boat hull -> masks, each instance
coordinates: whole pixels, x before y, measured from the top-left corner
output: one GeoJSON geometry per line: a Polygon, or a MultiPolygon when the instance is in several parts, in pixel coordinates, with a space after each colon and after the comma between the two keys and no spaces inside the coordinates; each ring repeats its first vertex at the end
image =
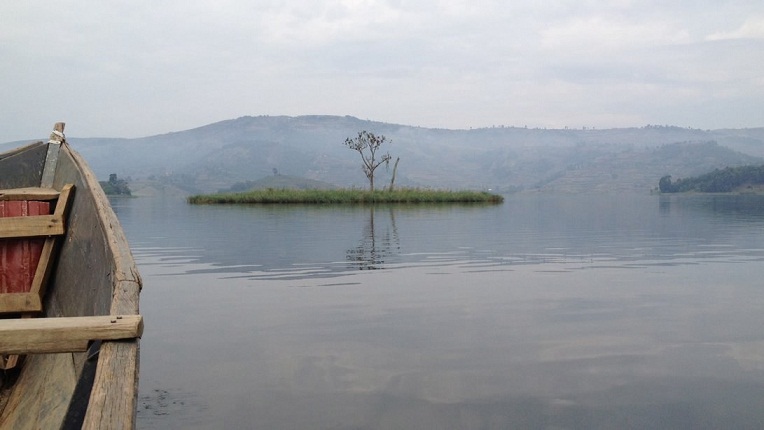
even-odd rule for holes
{"type": "MultiPolygon", "coordinates": [[[[67,317],[109,315],[137,315],[139,311],[139,295],[142,284],[126,239],[118,221],[96,178],[83,159],[66,144],[61,143],[52,180],[52,188],[60,191],[65,184],[74,184],[65,233],[59,241],[57,255],[47,282],[48,288],[43,301],[45,317],[67,317]]],[[[103,342],[95,357],[88,357],[88,353],[31,354],[26,357],[16,374],[6,374],[0,385],[0,428],[134,428],[138,389],[139,339],[103,342]]],[[[0,155],[0,189],[31,187],[41,187],[49,143],[38,142],[0,155]]]]}

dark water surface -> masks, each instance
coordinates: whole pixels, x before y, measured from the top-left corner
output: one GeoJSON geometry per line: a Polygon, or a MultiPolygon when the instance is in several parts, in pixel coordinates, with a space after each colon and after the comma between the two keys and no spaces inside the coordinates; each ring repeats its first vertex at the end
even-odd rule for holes
{"type": "Polygon", "coordinates": [[[113,205],[127,234],[145,281],[140,307],[147,323],[141,350],[139,427],[144,429],[241,428],[286,429],[643,429],[764,428],[764,196],[574,196],[510,195],[502,206],[329,207],[299,206],[242,207],[188,206],[183,201],[146,198],[113,200],[113,205]]]}

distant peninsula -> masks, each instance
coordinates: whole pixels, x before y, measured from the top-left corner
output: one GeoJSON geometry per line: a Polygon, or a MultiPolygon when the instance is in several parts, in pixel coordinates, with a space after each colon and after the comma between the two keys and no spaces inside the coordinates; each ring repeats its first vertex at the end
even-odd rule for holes
{"type": "Polygon", "coordinates": [[[659,189],[661,193],[675,193],[690,192],[713,193],[754,192],[764,191],[764,165],[745,165],[747,166],[728,167],[698,176],[679,179],[673,182],[670,175],[662,177],[659,182],[659,189]]]}
{"type": "Polygon", "coordinates": [[[105,194],[111,196],[131,196],[132,194],[127,180],[119,178],[116,174],[110,174],[109,181],[101,181],[99,182],[105,194]]]}

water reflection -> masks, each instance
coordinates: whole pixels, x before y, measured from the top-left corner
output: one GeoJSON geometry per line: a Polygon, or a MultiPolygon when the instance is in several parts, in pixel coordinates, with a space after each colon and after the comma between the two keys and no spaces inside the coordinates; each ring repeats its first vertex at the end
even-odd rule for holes
{"type": "Polygon", "coordinates": [[[369,208],[368,221],[364,227],[362,238],[357,246],[346,251],[346,258],[350,263],[350,268],[356,268],[360,270],[373,270],[383,268],[383,265],[389,257],[400,254],[400,240],[395,220],[395,213],[393,207],[385,208],[379,208],[373,206],[369,208]],[[375,224],[375,213],[379,211],[381,215],[385,213],[389,214],[389,224],[382,224],[379,219],[375,224]]]}
{"type": "Polygon", "coordinates": [[[194,267],[181,267],[189,274],[213,272],[256,279],[293,280],[350,276],[355,272],[404,265],[461,264],[507,266],[564,263],[570,265],[564,270],[606,267],[642,267],[669,264],[692,264],[695,258],[741,260],[764,258],[764,248],[758,236],[748,234],[749,229],[764,225],[764,196],[631,196],[624,198],[589,196],[541,196],[515,196],[499,206],[314,207],[231,207],[189,206],[182,202],[147,199],[123,199],[113,203],[126,229],[140,234],[130,240],[132,245],[165,254],[165,261],[199,263],[194,267]]]}
{"type": "Polygon", "coordinates": [[[675,211],[690,210],[714,218],[719,218],[726,222],[732,220],[760,222],[764,220],[764,196],[747,194],[731,195],[702,194],[700,195],[660,195],[659,200],[659,206],[662,214],[667,215],[675,211]]]}
{"type": "Polygon", "coordinates": [[[140,427],[149,429],[196,428],[334,428],[343,429],[448,428],[608,428],[762,428],[764,394],[764,289],[764,230],[759,197],[724,208],[724,200],[702,196],[533,196],[516,196],[498,207],[235,207],[191,207],[170,202],[131,199],[114,205],[136,254],[145,283],[140,309],[149,323],[142,342],[140,427]]]}

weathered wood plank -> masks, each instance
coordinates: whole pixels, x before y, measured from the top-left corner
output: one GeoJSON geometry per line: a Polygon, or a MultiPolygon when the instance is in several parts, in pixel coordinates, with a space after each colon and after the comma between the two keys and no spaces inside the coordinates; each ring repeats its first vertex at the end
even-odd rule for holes
{"type": "Polygon", "coordinates": [[[101,347],[96,375],[91,395],[89,407],[82,428],[90,430],[107,429],[134,429],[137,408],[139,345],[139,339],[132,341],[118,341],[104,342],[101,347]]]}
{"type": "Polygon", "coordinates": [[[21,375],[14,385],[14,389],[11,393],[6,406],[0,415],[0,429],[59,429],[66,413],[76,382],[76,376],[72,358],[72,354],[40,354],[26,357],[21,375]]]}
{"type": "Polygon", "coordinates": [[[0,294],[0,313],[36,313],[42,311],[42,305],[41,298],[38,292],[25,292],[23,293],[10,293],[0,294]]]}
{"type": "Polygon", "coordinates": [[[42,299],[46,290],[48,278],[52,268],[52,261],[53,255],[56,245],[56,238],[49,237],[44,241],[37,266],[35,272],[30,290],[30,292],[38,295],[42,299]]]}
{"type": "Polygon", "coordinates": [[[133,339],[141,336],[143,329],[143,318],[139,315],[119,316],[63,317],[59,318],[7,319],[0,320],[0,353],[7,354],[24,354],[78,352],[87,350],[88,342],[92,340],[108,340],[133,339]]]}
{"type": "Polygon", "coordinates": [[[46,187],[51,187],[53,183],[55,175],[57,163],[61,145],[65,140],[64,131],[65,125],[63,122],[59,122],[54,125],[54,129],[50,135],[44,167],[41,180],[41,186],[46,187]]]}
{"type": "Polygon", "coordinates": [[[45,201],[58,199],[60,192],[52,188],[30,187],[9,189],[0,190],[0,200],[12,201],[15,200],[36,200],[45,201]]]}
{"type": "MultiPolygon", "coordinates": [[[[63,161],[59,159],[59,172],[62,182],[66,183],[66,172],[71,169],[82,173],[81,177],[82,183],[77,185],[75,200],[81,199],[80,190],[86,190],[95,204],[96,210],[92,213],[78,215],[79,221],[85,225],[92,225],[88,222],[91,216],[98,216],[99,220],[95,222],[102,227],[107,247],[103,252],[111,256],[109,277],[114,283],[109,295],[101,295],[101,290],[95,292],[99,295],[90,299],[101,305],[107,305],[111,314],[138,314],[138,297],[141,290],[142,282],[123,231],[116,216],[98,183],[84,160],[67,146],[67,157],[63,161]]],[[[123,428],[130,429],[135,427],[135,414],[138,401],[138,372],[140,338],[132,341],[120,341],[104,342],[98,355],[98,366],[88,409],[83,428],[95,429],[106,428],[123,428]]],[[[84,272],[78,272],[77,276],[96,277],[99,266],[84,272]]],[[[81,235],[87,232],[70,230],[69,235],[81,235]]],[[[72,255],[62,250],[62,255],[72,255]]],[[[75,296],[75,303],[79,302],[75,296]]]]}
{"type": "Polygon", "coordinates": [[[47,150],[47,145],[42,142],[37,142],[0,155],[0,189],[8,189],[26,187],[39,187],[47,150]]]}
{"type": "MultiPolygon", "coordinates": [[[[137,310],[126,312],[111,312],[111,304],[118,279],[124,278],[120,270],[116,269],[113,253],[108,246],[110,228],[119,229],[118,221],[105,217],[98,204],[97,194],[102,193],[97,180],[84,162],[68,145],[64,144],[59,156],[54,187],[58,189],[69,183],[74,183],[76,191],[71,199],[71,207],[67,219],[65,240],[60,241],[57,263],[51,276],[51,285],[55,285],[45,297],[44,302],[46,316],[66,316],[103,314],[138,314],[137,310]],[[89,286],[87,292],[83,292],[82,286],[89,286]]],[[[75,367],[79,372],[84,365],[86,354],[74,354],[75,367]]]]}
{"type": "Polygon", "coordinates": [[[59,198],[54,211],[54,215],[64,218],[68,212],[70,205],[70,197],[72,193],[74,188],[74,184],[67,184],[62,187],[59,198]]]}
{"type": "MultiPolygon", "coordinates": [[[[114,283],[109,295],[101,295],[91,298],[95,303],[107,305],[111,314],[137,314],[139,310],[138,300],[142,282],[134,262],[129,246],[118,221],[95,177],[84,160],[67,146],[68,157],[59,160],[59,172],[61,182],[66,183],[67,171],[71,168],[81,172],[82,185],[76,184],[78,191],[75,196],[75,200],[80,198],[80,190],[86,190],[94,201],[96,211],[86,214],[82,213],[78,214],[79,222],[85,225],[98,225],[102,226],[107,248],[103,252],[112,257],[110,278],[114,283]],[[90,224],[91,216],[95,218],[90,224]]],[[[83,428],[92,429],[108,428],[112,429],[130,429],[135,427],[138,386],[139,348],[140,338],[132,341],[109,341],[103,343],[100,350],[96,375],[91,395],[91,403],[88,409],[83,428]]],[[[96,276],[101,267],[93,267],[86,276],[96,276]]],[[[69,231],[73,235],[83,234],[85,231],[69,231]]],[[[68,254],[62,251],[62,256],[68,254]]]]}
{"type": "Polygon", "coordinates": [[[64,235],[65,217],[69,207],[69,198],[73,188],[73,184],[68,184],[64,186],[59,194],[59,200],[56,205],[55,212],[51,215],[44,215],[17,217],[6,217],[0,218],[0,238],[33,237],[64,235]]]}
{"type": "Polygon", "coordinates": [[[55,215],[41,215],[32,217],[16,217],[0,218],[0,238],[35,237],[39,237],[60,235],[64,234],[64,227],[62,217],[55,215]]]}

